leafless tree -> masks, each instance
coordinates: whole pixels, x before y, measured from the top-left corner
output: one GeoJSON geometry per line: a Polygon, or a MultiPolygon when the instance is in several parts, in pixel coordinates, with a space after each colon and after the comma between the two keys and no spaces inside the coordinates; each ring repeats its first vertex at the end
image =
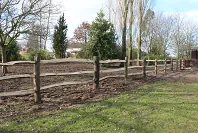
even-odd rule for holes
{"type": "Polygon", "coordinates": [[[188,21],[184,21],[182,33],[183,33],[183,37],[182,35],[184,41],[180,47],[180,52],[179,50],[180,55],[180,59],[181,58],[191,59],[190,58],[191,53],[190,52],[192,48],[198,46],[197,41],[198,43],[197,37],[198,39],[198,27],[197,23],[193,22],[194,21],[186,20],[188,21]]]}
{"type": "Polygon", "coordinates": [[[175,47],[175,48],[177,55],[177,59],[181,58],[180,57],[180,53],[181,47],[183,45],[185,38],[184,39],[183,29],[184,19],[182,15],[178,13],[174,15],[174,27],[173,36],[172,40],[175,47]]]}
{"type": "MultiPolygon", "coordinates": [[[[30,27],[29,24],[33,21],[35,21],[35,16],[39,14],[41,10],[47,6],[45,3],[42,7],[38,6],[41,0],[1,0],[0,3],[0,45],[2,53],[2,61],[3,63],[6,62],[6,45],[8,45],[14,40],[20,36],[21,34],[28,33],[30,27]]],[[[5,72],[6,74],[6,69],[4,66],[2,70],[4,74],[5,72]]]]}

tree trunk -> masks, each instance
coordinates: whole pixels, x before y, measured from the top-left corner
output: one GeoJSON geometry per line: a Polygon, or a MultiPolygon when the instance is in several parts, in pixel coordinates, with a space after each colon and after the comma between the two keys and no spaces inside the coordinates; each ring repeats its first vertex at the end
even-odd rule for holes
{"type": "Polygon", "coordinates": [[[177,48],[177,58],[179,61],[180,56],[179,58],[179,45],[177,48]]]}
{"type": "MultiPolygon", "coordinates": [[[[142,18],[142,0],[140,0],[139,7],[139,23],[138,36],[138,46],[137,59],[140,60],[141,60],[141,34],[142,30],[141,32],[142,18]]],[[[140,65],[140,63],[141,62],[137,61],[137,65],[140,65]]]]}
{"type": "Polygon", "coordinates": [[[129,65],[132,65],[132,63],[130,63],[130,60],[132,60],[132,47],[133,43],[132,36],[132,31],[133,17],[133,4],[134,0],[130,0],[130,13],[129,28],[129,42],[128,46],[129,44],[128,49],[128,61],[129,65]]]}
{"type": "Polygon", "coordinates": [[[126,21],[123,22],[125,22],[124,25],[123,29],[122,30],[122,55],[121,59],[123,60],[126,56],[126,21]]]}
{"type": "Polygon", "coordinates": [[[128,9],[128,0],[125,0],[124,4],[124,8],[123,21],[122,36],[122,54],[121,59],[123,59],[124,60],[126,56],[126,31],[127,25],[126,27],[127,23],[126,25],[127,21],[128,9]]]}
{"type": "MultiPolygon", "coordinates": [[[[6,55],[6,49],[5,45],[2,44],[1,49],[2,59],[2,63],[6,63],[7,62],[6,55]]],[[[2,73],[4,76],[7,72],[7,67],[6,66],[2,66],[2,73]]]]}

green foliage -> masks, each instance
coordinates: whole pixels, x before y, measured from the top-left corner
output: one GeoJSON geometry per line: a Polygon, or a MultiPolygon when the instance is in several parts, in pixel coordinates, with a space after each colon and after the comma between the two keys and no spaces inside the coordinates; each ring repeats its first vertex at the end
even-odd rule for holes
{"type": "Polygon", "coordinates": [[[78,58],[82,58],[87,59],[92,58],[89,51],[89,45],[84,45],[86,46],[83,46],[82,50],[78,52],[76,57],[78,58]]]}
{"type": "Polygon", "coordinates": [[[6,46],[6,55],[7,61],[13,61],[20,60],[20,56],[19,51],[20,51],[20,47],[18,46],[16,41],[12,41],[9,45],[6,46]]]}
{"type": "Polygon", "coordinates": [[[157,59],[160,60],[164,60],[164,56],[162,55],[158,56],[160,55],[151,54],[144,56],[147,58],[145,59],[153,60],[157,59]]]}
{"type": "Polygon", "coordinates": [[[116,44],[116,37],[115,30],[112,24],[104,18],[104,14],[101,10],[100,12],[94,21],[92,22],[90,34],[90,39],[87,46],[84,48],[85,52],[87,52],[87,56],[90,58],[92,58],[94,56],[98,56],[103,60],[108,59],[112,59],[119,58],[119,52],[118,48],[116,44]]]}
{"type": "Polygon", "coordinates": [[[67,26],[66,21],[64,17],[64,14],[59,18],[58,25],[55,26],[55,29],[53,37],[53,47],[55,54],[56,58],[65,58],[66,49],[68,45],[67,36],[66,38],[67,32],[67,26]]]}
{"type": "MultiPolygon", "coordinates": [[[[13,61],[20,60],[20,56],[21,57],[19,53],[20,49],[20,47],[18,46],[16,41],[15,40],[13,41],[8,45],[6,45],[6,60],[9,61],[13,61]]],[[[1,49],[0,51],[0,61],[1,59],[1,49]]]]}
{"type": "Polygon", "coordinates": [[[34,56],[38,54],[42,55],[41,56],[41,60],[48,60],[53,59],[53,54],[49,52],[46,50],[39,50],[41,51],[37,50],[36,50],[29,52],[27,56],[26,54],[27,57],[23,56],[24,57],[26,57],[23,59],[27,59],[28,58],[28,60],[34,60],[34,56]]]}
{"type": "Polygon", "coordinates": [[[31,60],[29,58],[29,54],[25,53],[23,54],[21,54],[20,60],[25,61],[31,60]]]}

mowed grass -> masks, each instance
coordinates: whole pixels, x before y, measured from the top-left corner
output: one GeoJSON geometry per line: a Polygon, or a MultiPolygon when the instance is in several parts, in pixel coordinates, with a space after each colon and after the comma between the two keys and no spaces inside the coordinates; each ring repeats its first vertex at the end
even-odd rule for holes
{"type": "Polygon", "coordinates": [[[95,133],[99,132],[104,133],[163,133],[175,133],[182,132],[187,133],[198,132],[198,83],[188,83],[164,81],[157,81],[159,82],[152,83],[124,92],[120,95],[112,98],[101,100],[103,101],[92,103],[88,103],[83,105],[77,106],[71,109],[64,110],[55,112],[54,113],[46,112],[33,117],[23,116],[19,117],[13,121],[4,121],[0,126],[0,132],[4,133],[25,132],[47,132],[51,133],[60,132],[76,132],[95,133]]]}

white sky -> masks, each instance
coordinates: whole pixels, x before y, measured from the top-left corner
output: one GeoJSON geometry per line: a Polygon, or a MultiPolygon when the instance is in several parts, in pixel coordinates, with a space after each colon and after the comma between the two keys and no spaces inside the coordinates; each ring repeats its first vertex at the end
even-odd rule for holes
{"type": "Polygon", "coordinates": [[[67,21],[68,27],[68,37],[73,37],[73,33],[76,27],[82,23],[83,21],[87,21],[91,23],[95,18],[97,15],[97,11],[98,13],[104,4],[105,2],[105,0],[51,0],[54,2],[52,3],[59,4],[60,2],[61,11],[65,13],[66,23],[67,21]]]}

